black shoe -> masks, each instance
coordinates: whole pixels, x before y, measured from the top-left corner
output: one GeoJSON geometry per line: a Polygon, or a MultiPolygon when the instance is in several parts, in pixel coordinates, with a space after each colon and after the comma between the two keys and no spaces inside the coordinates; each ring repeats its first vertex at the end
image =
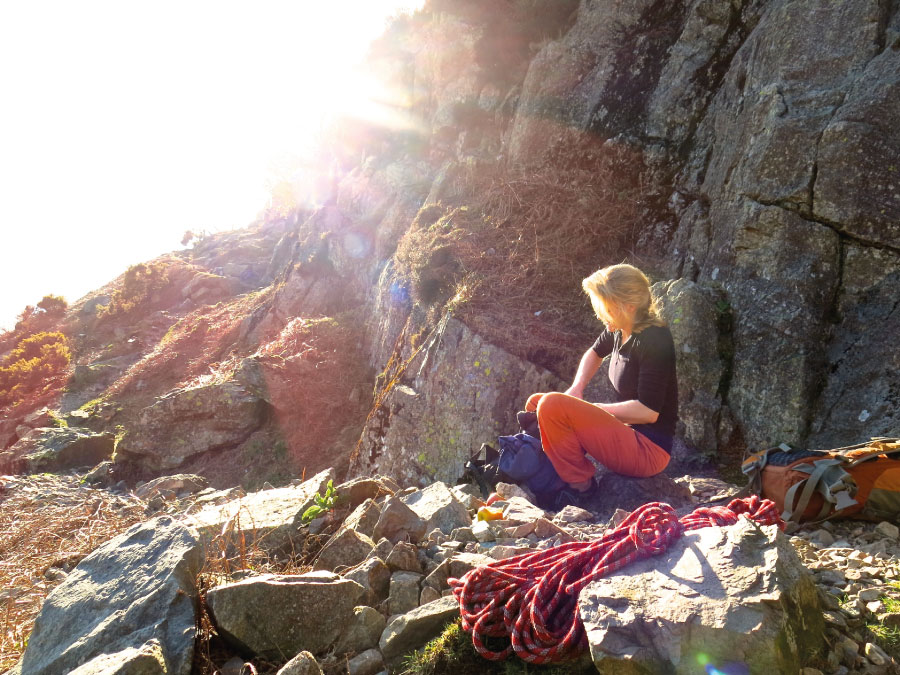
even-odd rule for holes
{"type": "Polygon", "coordinates": [[[536,438],[540,438],[540,432],[536,412],[521,411],[516,414],[518,424],[525,433],[536,438]]]}
{"type": "Polygon", "coordinates": [[[600,497],[599,487],[596,478],[592,478],[590,487],[584,491],[579,491],[569,486],[562,488],[556,495],[554,501],[554,510],[559,511],[570,505],[575,506],[593,512],[597,507],[600,497]]]}

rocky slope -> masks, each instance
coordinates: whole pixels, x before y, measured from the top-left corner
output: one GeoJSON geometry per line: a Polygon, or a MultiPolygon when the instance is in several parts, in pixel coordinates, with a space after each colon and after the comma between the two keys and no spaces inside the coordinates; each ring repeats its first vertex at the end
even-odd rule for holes
{"type": "MultiPolygon", "coordinates": [[[[817,3],[746,0],[739,3],[561,2],[539,8],[522,0],[501,14],[468,2],[434,2],[411,18],[399,20],[372,50],[371,68],[388,86],[400,130],[359,123],[330,148],[337,168],[328,205],[312,211],[272,212],[245,230],[211,236],[167,259],[172,285],[138,311],[100,322],[96,310],[116,291],[116,282],[81,302],[68,317],[78,363],[60,406],[70,425],[119,434],[118,458],[147,473],[180,467],[210,474],[227,465],[219,482],[274,480],[349,462],[353,472],[402,470],[405,485],[455,478],[464,459],[484,441],[511,428],[511,414],[532,389],[561,387],[597,327],[576,285],[580,278],[599,266],[629,256],[656,276],[680,349],[683,457],[785,442],[826,446],[897,433],[894,329],[900,201],[896,175],[900,14],[887,0],[821,6],[817,3]],[[274,452],[284,470],[258,476],[256,456],[274,452]]],[[[15,442],[29,433],[23,414],[4,419],[0,433],[9,469],[31,451],[15,442]]]]}

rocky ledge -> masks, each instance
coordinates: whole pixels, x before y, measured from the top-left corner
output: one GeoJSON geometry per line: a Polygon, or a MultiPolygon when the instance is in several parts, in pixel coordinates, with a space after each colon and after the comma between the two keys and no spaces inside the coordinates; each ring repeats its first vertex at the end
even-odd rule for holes
{"type": "MultiPolygon", "coordinates": [[[[480,496],[473,487],[435,483],[423,489],[402,489],[388,477],[359,478],[337,486],[321,515],[307,523],[302,517],[334,475],[329,470],[295,485],[248,494],[203,488],[203,482],[182,474],[144,486],[128,498],[144,501],[147,519],[92,552],[48,595],[23,658],[10,674],[190,673],[195,648],[194,625],[202,625],[232,650],[232,661],[207,665],[226,673],[248,660],[281,675],[324,672],[357,675],[399,672],[405,656],[421,648],[460,615],[447,582],[480,565],[574,541],[591,541],[622,521],[622,510],[600,523],[594,513],[570,506],[557,513],[545,512],[519,487],[500,484],[502,519],[477,520],[480,496]]],[[[745,520],[731,527],[707,528],[683,536],[668,551],[586,586],[580,597],[580,612],[588,632],[591,661],[603,673],[615,663],[626,672],[691,672],[700,657],[719,669],[734,661],[748,672],[799,667],[805,675],[897,672],[897,662],[878,644],[900,627],[900,530],[890,523],[834,522],[785,534],[773,526],[759,527],[745,520]]],[[[691,493],[678,511],[685,514],[708,497],[726,497],[734,488],[718,481],[683,481],[691,493]]]]}

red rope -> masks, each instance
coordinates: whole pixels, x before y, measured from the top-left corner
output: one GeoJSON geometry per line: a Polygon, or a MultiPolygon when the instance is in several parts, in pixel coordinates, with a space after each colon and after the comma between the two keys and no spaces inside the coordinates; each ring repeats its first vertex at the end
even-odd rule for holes
{"type": "Polygon", "coordinates": [[[464,631],[471,632],[474,646],[481,655],[490,660],[503,660],[514,652],[525,661],[537,664],[564,661],[578,654],[586,645],[586,637],[577,606],[578,595],[587,584],[634,562],[663,552],[684,532],[710,526],[722,526],[736,524],[741,514],[760,524],[784,526],[773,502],[753,495],[744,499],[734,499],[726,506],[701,507],[679,520],[670,505],[656,502],[647,504],[629,514],[621,524],[594,541],[571,543],[498,561],[471,570],[460,579],[448,580],[459,603],[464,631]],[[492,649],[485,644],[485,638],[509,638],[506,648],[492,649]]]}

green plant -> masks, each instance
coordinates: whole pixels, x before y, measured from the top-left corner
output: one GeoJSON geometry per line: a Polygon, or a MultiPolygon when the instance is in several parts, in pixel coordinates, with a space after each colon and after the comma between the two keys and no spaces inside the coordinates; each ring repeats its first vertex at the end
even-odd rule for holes
{"type": "Polygon", "coordinates": [[[329,480],[325,490],[324,494],[318,493],[314,496],[315,503],[305,510],[301,518],[302,522],[305,524],[310,522],[321,515],[334,509],[336,505],[337,493],[332,480],[329,480]]]}

